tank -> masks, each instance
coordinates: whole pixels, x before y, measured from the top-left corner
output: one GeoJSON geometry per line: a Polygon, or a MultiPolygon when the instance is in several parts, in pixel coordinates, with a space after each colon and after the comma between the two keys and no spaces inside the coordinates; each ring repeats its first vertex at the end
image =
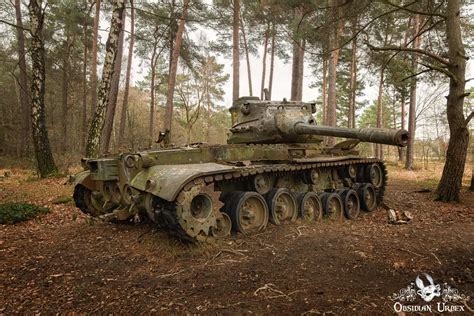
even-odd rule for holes
{"type": "Polygon", "coordinates": [[[153,150],[125,153],[106,157],[81,159],[84,170],[71,178],[71,182],[75,185],[74,200],[77,207],[84,213],[110,221],[140,221],[145,219],[165,229],[182,240],[197,241],[228,237],[233,231],[246,235],[258,233],[265,229],[269,223],[279,225],[297,220],[309,221],[355,219],[363,212],[372,212],[382,203],[387,182],[387,173],[383,161],[375,158],[361,157],[356,147],[361,142],[377,143],[398,146],[407,146],[408,134],[405,130],[376,129],[370,128],[352,129],[317,125],[313,116],[315,104],[292,101],[262,101],[255,97],[245,97],[236,100],[230,110],[232,123],[226,145],[195,144],[184,147],[169,147],[153,150]],[[325,145],[324,137],[343,138],[333,146],[325,145]]]}

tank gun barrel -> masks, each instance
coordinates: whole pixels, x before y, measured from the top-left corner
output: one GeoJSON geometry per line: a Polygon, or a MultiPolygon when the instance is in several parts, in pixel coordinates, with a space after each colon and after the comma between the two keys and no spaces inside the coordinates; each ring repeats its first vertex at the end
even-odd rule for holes
{"type": "Polygon", "coordinates": [[[344,138],[357,139],[364,142],[392,145],[402,147],[408,146],[409,135],[407,131],[403,129],[398,130],[392,129],[370,128],[347,128],[324,126],[319,126],[301,123],[297,123],[294,127],[296,134],[305,134],[325,136],[343,137],[344,138]]]}

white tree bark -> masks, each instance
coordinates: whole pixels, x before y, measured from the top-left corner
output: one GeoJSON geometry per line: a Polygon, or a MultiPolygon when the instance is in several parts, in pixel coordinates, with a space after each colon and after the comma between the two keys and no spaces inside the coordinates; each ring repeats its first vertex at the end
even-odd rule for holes
{"type": "Polygon", "coordinates": [[[109,35],[106,45],[106,52],[101,81],[98,88],[98,97],[96,109],[90,126],[86,148],[86,157],[97,157],[100,152],[100,144],[102,131],[104,127],[105,117],[105,113],[108,102],[115,61],[117,57],[117,50],[119,42],[119,36],[122,25],[122,16],[125,6],[125,0],[113,0],[113,10],[109,35]]]}

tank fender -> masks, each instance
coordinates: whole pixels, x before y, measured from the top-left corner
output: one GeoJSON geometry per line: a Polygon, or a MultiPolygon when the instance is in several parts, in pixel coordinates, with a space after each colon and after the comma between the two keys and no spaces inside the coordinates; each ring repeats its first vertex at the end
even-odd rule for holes
{"type": "Polygon", "coordinates": [[[93,182],[90,178],[90,170],[85,170],[69,177],[68,183],[75,186],[75,185],[80,184],[81,184],[90,189],[92,190],[96,189],[93,182]]]}
{"type": "Polygon", "coordinates": [[[233,171],[236,167],[214,163],[200,163],[196,164],[159,165],[157,165],[147,168],[140,172],[131,180],[130,184],[133,188],[151,193],[163,199],[171,202],[175,200],[178,194],[185,184],[194,179],[201,176],[233,171]]]}

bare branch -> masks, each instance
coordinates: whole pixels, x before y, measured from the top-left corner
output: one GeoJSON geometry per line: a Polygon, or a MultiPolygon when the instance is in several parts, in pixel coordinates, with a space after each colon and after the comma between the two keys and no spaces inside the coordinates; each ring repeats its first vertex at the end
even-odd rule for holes
{"type": "Polygon", "coordinates": [[[426,68],[428,69],[425,69],[419,72],[406,77],[399,81],[402,82],[411,78],[416,77],[424,73],[429,72],[435,70],[431,68],[426,68]]]}
{"type": "Polygon", "coordinates": [[[435,66],[436,65],[422,63],[420,62],[421,65],[430,69],[435,70],[444,74],[450,78],[455,82],[456,82],[457,84],[458,80],[455,75],[448,70],[441,67],[435,66]]]}
{"type": "Polygon", "coordinates": [[[474,117],[474,111],[471,111],[471,112],[468,117],[467,116],[465,123],[466,121],[466,125],[468,125],[473,117],[474,117]]]}
{"type": "Polygon", "coordinates": [[[448,66],[452,66],[451,65],[448,61],[437,55],[426,51],[421,49],[412,48],[404,47],[397,47],[393,46],[389,47],[376,47],[372,45],[368,42],[367,45],[371,50],[380,51],[403,51],[412,52],[424,55],[429,57],[439,62],[444,65],[448,66]]]}
{"type": "Polygon", "coordinates": [[[430,16],[436,16],[444,19],[448,18],[444,15],[439,13],[432,12],[428,12],[420,11],[408,8],[411,5],[406,5],[402,6],[398,5],[387,0],[383,0],[383,2],[392,6],[399,9],[415,14],[430,16]]]}
{"type": "Polygon", "coordinates": [[[23,27],[7,21],[0,19],[0,23],[3,23],[16,28],[26,31],[30,32],[30,29],[23,27]]]}
{"type": "MultiPolygon", "coordinates": [[[[399,11],[404,8],[412,5],[416,3],[418,1],[416,0],[414,1],[409,3],[405,5],[400,8],[397,8],[384,12],[377,16],[373,18],[366,23],[360,28],[348,39],[338,47],[332,49],[325,53],[328,55],[333,51],[343,48],[355,38],[357,37],[376,21],[380,18],[384,17],[385,16],[396,12],[399,11]]],[[[292,41],[293,41],[297,43],[299,42],[290,34],[288,34],[292,41]]],[[[316,54],[312,52],[305,48],[305,52],[307,52],[312,55],[316,54]]],[[[335,22],[344,17],[339,17],[339,18],[332,21],[329,23],[335,23],[335,22]]],[[[319,26],[314,29],[317,31],[323,26],[319,26]]],[[[367,8],[372,2],[368,2],[370,4],[365,7],[367,8]]]]}

